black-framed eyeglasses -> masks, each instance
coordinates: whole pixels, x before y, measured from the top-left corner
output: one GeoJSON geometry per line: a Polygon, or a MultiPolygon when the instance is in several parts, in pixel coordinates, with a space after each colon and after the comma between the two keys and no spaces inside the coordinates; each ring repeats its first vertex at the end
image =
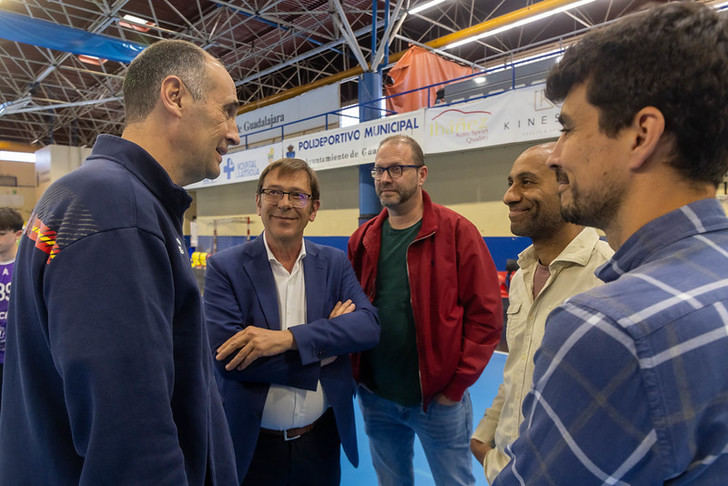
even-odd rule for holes
{"type": "Polygon", "coordinates": [[[264,188],[260,190],[260,194],[268,201],[272,203],[277,203],[282,200],[283,196],[287,195],[290,202],[294,207],[301,208],[305,207],[308,201],[312,199],[312,195],[306,193],[295,191],[284,191],[276,189],[266,189],[264,188]]]}
{"type": "Polygon", "coordinates": [[[375,179],[379,179],[383,176],[384,172],[388,172],[389,175],[392,179],[401,177],[405,168],[419,168],[424,165],[401,164],[399,165],[394,165],[387,167],[375,167],[370,171],[371,176],[375,179]]]}

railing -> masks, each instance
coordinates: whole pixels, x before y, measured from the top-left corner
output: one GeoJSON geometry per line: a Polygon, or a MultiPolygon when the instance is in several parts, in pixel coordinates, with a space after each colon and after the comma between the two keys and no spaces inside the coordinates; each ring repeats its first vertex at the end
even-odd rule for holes
{"type": "MultiPolygon", "coordinates": [[[[421,87],[393,95],[383,97],[364,103],[352,105],[371,110],[378,110],[387,115],[396,113],[382,107],[382,101],[422,91],[427,89],[427,108],[453,105],[491,96],[506,91],[543,82],[550,69],[557,61],[561,51],[553,51],[537,56],[448,80],[421,87]],[[438,87],[436,99],[431,100],[431,90],[438,87]]],[[[286,138],[286,133],[297,133],[291,128],[300,123],[316,119],[323,118],[325,131],[329,129],[330,117],[336,116],[338,120],[342,117],[359,118],[343,113],[348,107],[315,115],[247,133],[243,137],[243,146],[249,149],[249,137],[272,132],[271,139],[279,136],[282,140],[286,138]]]]}

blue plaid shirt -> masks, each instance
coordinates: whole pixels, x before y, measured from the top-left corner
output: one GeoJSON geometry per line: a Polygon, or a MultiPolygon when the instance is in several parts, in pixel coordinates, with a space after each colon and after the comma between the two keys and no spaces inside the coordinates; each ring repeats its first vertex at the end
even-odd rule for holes
{"type": "Polygon", "coordinates": [[[699,200],[654,220],[638,230],[596,274],[607,283],[572,298],[549,315],[541,348],[535,358],[534,386],[523,404],[524,418],[519,438],[506,449],[512,460],[493,485],[642,485],[669,484],[728,485],[728,262],[728,221],[719,202],[713,199],[699,200]]]}

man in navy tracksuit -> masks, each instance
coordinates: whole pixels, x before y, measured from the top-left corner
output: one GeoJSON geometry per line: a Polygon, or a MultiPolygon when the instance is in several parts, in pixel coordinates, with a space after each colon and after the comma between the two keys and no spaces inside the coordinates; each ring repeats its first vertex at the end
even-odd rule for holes
{"type": "Polygon", "coordinates": [[[0,419],[0,485],[80,484],[237,485],[231,442],[212,372],[211,356],[202,317],[201,300],[182,240],[182,215],[192,200],[180,186],[219,174],[219,163],[228,146],[239,143],[234,117],[238,105],[234,83],[219,61],[192,44],[180,41],[161,41],[146,49],[130,66],[123,86],[127,125],[121,137],[99,136],[92,153],[81,168],[54,182],[38,203],[20,243],[8,326],[4,389],[0,419]]]}

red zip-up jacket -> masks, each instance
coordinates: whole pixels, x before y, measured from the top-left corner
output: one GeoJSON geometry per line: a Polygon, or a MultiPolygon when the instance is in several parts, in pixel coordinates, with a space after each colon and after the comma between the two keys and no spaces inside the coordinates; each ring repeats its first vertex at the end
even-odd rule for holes
{"type": "MultiPolygon", "coordinates": [[[[463,216],[443,206],[433,203],[427,193],[422,191],[424,207],[421,229],[407,251],[407,268],[416,333],[421,391],[425,410],[436,394],[442,393],[451,400],[459,401],[466,389],[476,381],[487,364],[500,338],[502,326],[501,299],[496,269],[489,252],[477,228],[463,216]]],[[[373,303],[376,296],[376,283],[382,225],[388,215],[386,207],[381,213],[358,228],[349,239],[348,255],[363,289],[373,303]]],[[[353,355],[354,376],[359,381],[360,354],[353,355]]]]}

